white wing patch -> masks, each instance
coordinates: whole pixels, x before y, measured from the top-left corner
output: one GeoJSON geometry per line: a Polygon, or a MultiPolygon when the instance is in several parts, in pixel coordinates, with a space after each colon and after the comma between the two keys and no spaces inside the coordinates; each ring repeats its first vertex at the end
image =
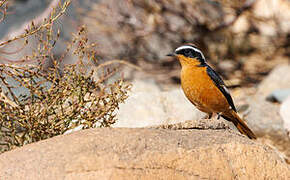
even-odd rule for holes
{"type": "Polygon", "coordinates": [[[224,89],[226,93],[230,94],[230,93],[226,86],[225,85],[221,85],[223,89],[224,89]]]}
{"type": "MultiPolygon", "coordinates": [[[[228,89],[225,85],[221,85],[221,86],[225,91],[226,93],[230,95],[230,93],[228,89]]],[[[230,105],[229,108],[229,109],[233,109],[230,105]]]]}
{"type": "Polygon", "coordinates": [[[203,59],[205,60],[205,58],[202,52],[198,49],[188,45],[186,45],[178,47],[175,51],[176,52],[180,50],[187,49],[191,49],[200,53],[203,59]]]}

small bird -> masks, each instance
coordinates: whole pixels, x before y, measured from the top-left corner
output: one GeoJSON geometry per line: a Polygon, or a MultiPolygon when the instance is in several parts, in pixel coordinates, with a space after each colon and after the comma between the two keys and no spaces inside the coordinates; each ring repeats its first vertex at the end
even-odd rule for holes
{"type": "Polygon", "coordinates": [[[208,114],[208,119],[212,119],[211,118],[214,113],[218,114],[218,120],[220,116],[227,120],[232,122],[242,134],[244,134],[251,139],[256,139],[255,135],[249,128],[243,119],[241,119],[237,113],[236,109],[231,96],[221,77],[208,65],[202,52],[195,46],[191,44],[186,44],[188,45],[183,45],[177,48],[172,54],[166,55],[176,57],[179,61],[182,67],[181,74],[181,83],[184,93],[191,103],[196,106],[199,110],[208,114]]]}

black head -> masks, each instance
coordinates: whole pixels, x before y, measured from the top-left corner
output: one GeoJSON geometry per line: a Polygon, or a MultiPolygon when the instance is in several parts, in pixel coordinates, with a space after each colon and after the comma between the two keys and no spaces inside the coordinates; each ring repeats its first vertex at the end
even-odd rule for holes
{"type": "Polygon", "coordinates": [[[175,50],[174,54],[169,54],[172,56],[182,55],[189,58],[195,58],[199,61],[200,61],[201,64],[204,64],[205,62],[205,58],[202,52],[196,47],[192,45],[184,45],[179,47],[175,50]]]}

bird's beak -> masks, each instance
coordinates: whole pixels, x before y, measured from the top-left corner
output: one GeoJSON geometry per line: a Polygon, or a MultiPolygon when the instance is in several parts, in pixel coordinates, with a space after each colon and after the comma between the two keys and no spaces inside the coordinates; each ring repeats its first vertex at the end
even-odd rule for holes
{"type": "Polygon", "coordinates": [[[166,56],[170,56],[173,57],[177,55],[175,53],[171,53],[166,55],[166,56]]]}

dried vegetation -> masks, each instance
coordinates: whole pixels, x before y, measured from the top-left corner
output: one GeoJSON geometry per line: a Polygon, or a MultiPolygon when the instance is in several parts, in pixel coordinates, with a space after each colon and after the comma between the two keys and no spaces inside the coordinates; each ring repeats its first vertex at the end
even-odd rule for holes
{"type": "MultiPolygon", "coordinates": [[[[106,82],[118,69],[109,70],[103,65],[95,65],[99,63],[96,58],[96,44],[90,43],[87,37],[87,32],[85,27],[80,27],[78,33],[73,35],[72,41],[68,43],[66,51],[59,57],[55,57],[51,52],[58,40],[60,32],[54,32],[53,25],[54,21],[64,13],[69,4],[68,0],[64,4],[60,4],[51,12],[50,16],[37,26],[32,23],[29,28],[22,34],[12,39],[0,43],[0,57],[4,53],[1,48],[14,41],[24,40],[24,46],[29,43],[29,38],[32,36],[38,40],[38,45],[31,55],[27,55],[16,62],[35,62],[35,64],[26,65],[24,64],[16,65],[14,60],[7,64],[0,64],[0,152],[6,151],[15,147],[45,139],[68,132],[75,128],[83,129],[93,127],[108,127],[116,121],[115,116],[116,110],[120,104],[127,98],[127,93],[130,88],[130,84],[126,83],[122,79],[118,79],[112,83],[106,82]],[[73,65],[66,65],[60,69],[60,61],[69,53],[73,54],[78,59],[78,63],[73,65]],[[44,68],[44,62],[49,59],[53,61],[53,66],[49,68],[44,68]]],[[[3,18],[6,13],[6,0],[0,2],[3,18]]]]}

